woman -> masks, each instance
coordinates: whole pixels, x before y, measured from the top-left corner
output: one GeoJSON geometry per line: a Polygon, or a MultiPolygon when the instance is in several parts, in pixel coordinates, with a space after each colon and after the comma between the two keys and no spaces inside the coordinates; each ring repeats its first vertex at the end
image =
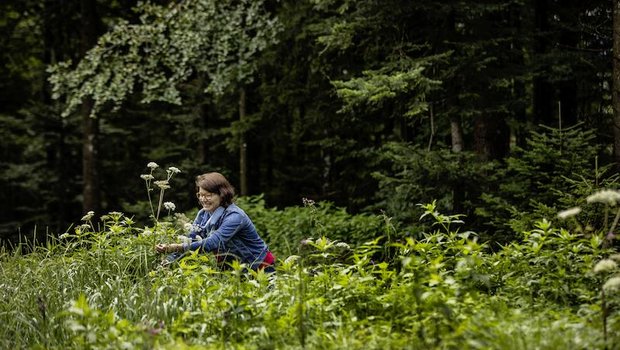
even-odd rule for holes
{"type": "Polygon", "coordinates": [[[219,262],[225,262],[233,258],[237,259],[246,264],[254,270],[263,269],[268,272],[274,272],[273,266],[275,259],[265,243],[258,234],[254,225],[246,213],[233,203],[234,189],[222,174],[215,172],[198,175],[196,181],[197,197],[202,207],[195,218],[193,227],[189,234],[193,242],[180,244],[156,244],[156,250],[161,253],[182,252],[200,250],[204,252],[214,252],[219,262]]]}

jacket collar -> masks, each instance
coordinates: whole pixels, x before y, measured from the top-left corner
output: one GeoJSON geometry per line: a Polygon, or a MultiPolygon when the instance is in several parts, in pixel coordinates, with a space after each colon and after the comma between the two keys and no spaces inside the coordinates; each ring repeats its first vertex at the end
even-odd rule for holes
{"type": "Polygon", "coordinates": [[[213,228],[217,226],[218,222],[222,216],[225,211],[224,207],[220,206],[212,213],[210,213],[210,215],[206,223],[207,232],[210,232],[213,228]]]}

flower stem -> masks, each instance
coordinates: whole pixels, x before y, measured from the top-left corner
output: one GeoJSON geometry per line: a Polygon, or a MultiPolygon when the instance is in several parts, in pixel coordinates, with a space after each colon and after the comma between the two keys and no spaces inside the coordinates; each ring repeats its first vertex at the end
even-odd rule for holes
{"type": "Polygon", "coordinates": [[[148,198],[151,211],[152,217],[155,217],[154,208],[153,209],[152,199],[150,194],[151,190],[147,181],[146,185],[148,198]]]}
{"type": "Polygon", "coordinates": [[[159,201],[157,211],[156,221],[158,221],[159,216],[163,201],[164,193],[165,190],[162,188],[160,191],[159,201]]]}

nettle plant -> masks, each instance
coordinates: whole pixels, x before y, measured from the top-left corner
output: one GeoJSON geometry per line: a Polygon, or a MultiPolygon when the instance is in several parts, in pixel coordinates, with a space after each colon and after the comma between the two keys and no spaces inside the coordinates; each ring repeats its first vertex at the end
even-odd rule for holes
{"type": "Polygon", "coordinates": [[[429,221],[428,232],[400,233],[384,215],[382,227],[377,225],[374,238],[347,241],[333,221],[346,222],[345,214],[327,215],[320,205],[308,199],[296,214],[303,215],[303,225],[275,226],[269,220],[282,221],[283,216],[265,214],[262,218],[264,227],[303,231],[291,233],[291,247],[296,254],[278,256],[277,273],[272,275],[235,263],[223,272],[210,255],[191,252],[173,266],[162,267],[152,246],[178,232],[170,221],[160,218],[166,208],[164,196],[176,171],[170,167],[166,172],[149,162],[150,173],[142,175],[152,204],[153,227],[136,228],[132,219],[113,211],[95,222],[93,213],[87,213],[71,234],[25,254],[0,252],[0,348],[69,348],[315,348],[336,349],[419,348],[442,349],[602,348],[618,339],[610,330],[617,329],[619,298],[618,257],[605,241],[613,220],[603,229],[578,232],[556,227],[546,219],[536,223],[534,229],[523,233],[522,241],[498,248],[479,241],[477,233],[462,230],[463,216],[441,214],[435,202],[421,205],[421,220],[429,221]],[[297,239],[302,234],[313,239],[297,239]]]}
{"type": "MultiPolygon", "coordinates": [[[[165,235],[172,235],[179,231],[169,222],[160,222],[160,215],[163,208],[169,215],[177,208],[173,202],[164,202],[165,191],[171,188],[170,181],[174,175],[181,172],[177,167],[169,167],[161,179],[156,178],[159,167],[155,162],[148,162],[149,173],[140,175],[145,182],[153,223],[152,227],[147,226],[142,229],[134,227],[134,219],[120,212],[113,211],[101,216],[99,222],[93,222],[96,213],[90,211],[81,218],[81,224],[74,227],[73,232],[68,231],[60,236],[59,239],[66,242],[68,248],[76,249],[80,248],[103,249],[107,247],[119,245],[129,237],[140,236],[140,240],[148,240],[149,244],[154,243],[156,239],[154,233],[165,235]],[[156,197],[152,194],[156,192],[156,197]]],[[[183,215],[178,215],[177,220],[179,225],[185,225],[187,220],[183,215]]],[[[130,244],[126,246],[134,246],[130,244]]]]}

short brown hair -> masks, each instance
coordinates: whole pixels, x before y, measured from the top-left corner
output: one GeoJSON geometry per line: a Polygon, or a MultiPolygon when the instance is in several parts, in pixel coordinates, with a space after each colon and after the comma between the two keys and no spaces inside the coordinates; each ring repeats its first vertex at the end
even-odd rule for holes
{"type": "Polygon", "coordinates": [[[223,175],[217,172],[210,172],[196,176],[196,190],[198,191],[201,189],[211,193],[218,194],[221,198],[221,206],[227,207],[233,202],[234,198],[235,192],[233,187],[223,175]]]}

